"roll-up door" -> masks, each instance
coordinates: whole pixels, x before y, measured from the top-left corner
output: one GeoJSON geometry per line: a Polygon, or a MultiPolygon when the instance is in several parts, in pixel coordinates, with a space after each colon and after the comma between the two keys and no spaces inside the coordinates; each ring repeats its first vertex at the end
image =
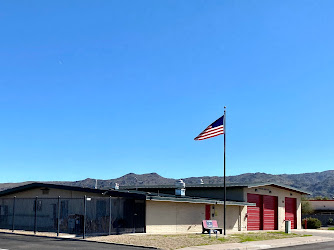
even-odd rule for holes
{"type": "Polygon", "coordinates": [[[276,196],[271,196],[263,195],[263,230],[274,230],[278,229],[278,197],[276,196]]]}
{"type": "Polygon", "coordinates": [[[285,220],[290,220],[291,222],[291,229],[296,229],[297,227],[296,210],[296,198],[292,198],[286,197],[285,200],[285,220]]]}
{"type": "Polygon", "coordinates": [[[247,206],[247,230],[278,230],[278,197],[276,196],[263,195],[253,194],[247,194],[247,201],[254,204],[255,202],[256,206],[247,206]]]}
{"type": "Polygon", "coordinates": [[[260,195],[256,194],[247,194],[247,201],[251,203],[256,203],[256,206],[247,206],[247,230],[261,230],[262,223],[261,218],[262,217],[261,214],[262,200],[260,195]]]}

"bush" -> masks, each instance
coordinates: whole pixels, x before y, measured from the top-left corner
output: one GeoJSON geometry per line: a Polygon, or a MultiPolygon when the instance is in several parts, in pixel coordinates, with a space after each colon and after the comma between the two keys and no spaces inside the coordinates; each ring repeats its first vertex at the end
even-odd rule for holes
{"type": "Polygon", "coordinates": [[[302,209],[301,207],[302,213],[303,215],[307,215],[315,213],[314,212],[314,211],[312,207],[312,206],[309,201],[302,201],[301,203],[302,209]]]}
{"type": "Polygon", "coordinates": [[[330,225],[334,225],[334,221],[333,218],[329,218],[327,224],[330,225]]]}
{"type": "Polygon", "coordinates": [[[302,224],[305,228],[305,221],[307,221],[307,228],[310,229],[316,229],[321,227],[321,221],[319,219],[310,217],[308,218],[303,219],[302,224]]]}

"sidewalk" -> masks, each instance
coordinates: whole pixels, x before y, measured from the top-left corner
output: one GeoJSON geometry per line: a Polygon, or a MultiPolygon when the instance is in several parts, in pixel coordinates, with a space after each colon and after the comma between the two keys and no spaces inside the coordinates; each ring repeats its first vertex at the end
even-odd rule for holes
{"type": "Polygon", "coordinates": [[[330,237],[314,236],[310,236],[306,237],[301,237],[281,239],[261,241],[256,241],[240,243],[222,244],[218,245],[214,245],[200,246],[183,248],[182,250],[227,250],[225,249],[234,250],[243,250],[248,249],[246,250],[267,249],[272,248],[285,247],[299,245],[317,243],[322,242],[333,241],[334,238],[330,237]]]}

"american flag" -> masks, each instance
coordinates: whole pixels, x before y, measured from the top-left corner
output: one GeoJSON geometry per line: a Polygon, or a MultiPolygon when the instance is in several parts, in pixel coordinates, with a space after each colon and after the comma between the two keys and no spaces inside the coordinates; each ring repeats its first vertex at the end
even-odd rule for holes
{"type": "Polygon", "coordinates": [[[223,134],[224,134],[224,115],[218,119],[210,125],[193,140],[202,140],[206,139],[223,134]]]}

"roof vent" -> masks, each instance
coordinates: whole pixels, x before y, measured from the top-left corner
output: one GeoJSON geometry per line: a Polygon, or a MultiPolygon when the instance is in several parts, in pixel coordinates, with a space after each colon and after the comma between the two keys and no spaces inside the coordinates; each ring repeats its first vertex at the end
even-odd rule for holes
{"type": "Polygon", "coordinates": [[[119,184],[117,183],[114,184],[114,189],[117,190],[119,190],[119,184]]]}
{"type": "Polygon", "coordinates": [[[180,180],[177,180],[175,184],[177,188],[185,188],[185,183],[182,179],[178,179],[180,180]]]}
{"type": "Polygon", "coordinates": [[[178,196],[185,196],[185,184],[183,180],[182,179],[178,179],[180,180],[176,181],[175,186],[176,187],[175,191],[175,195],[178,196]]]}

